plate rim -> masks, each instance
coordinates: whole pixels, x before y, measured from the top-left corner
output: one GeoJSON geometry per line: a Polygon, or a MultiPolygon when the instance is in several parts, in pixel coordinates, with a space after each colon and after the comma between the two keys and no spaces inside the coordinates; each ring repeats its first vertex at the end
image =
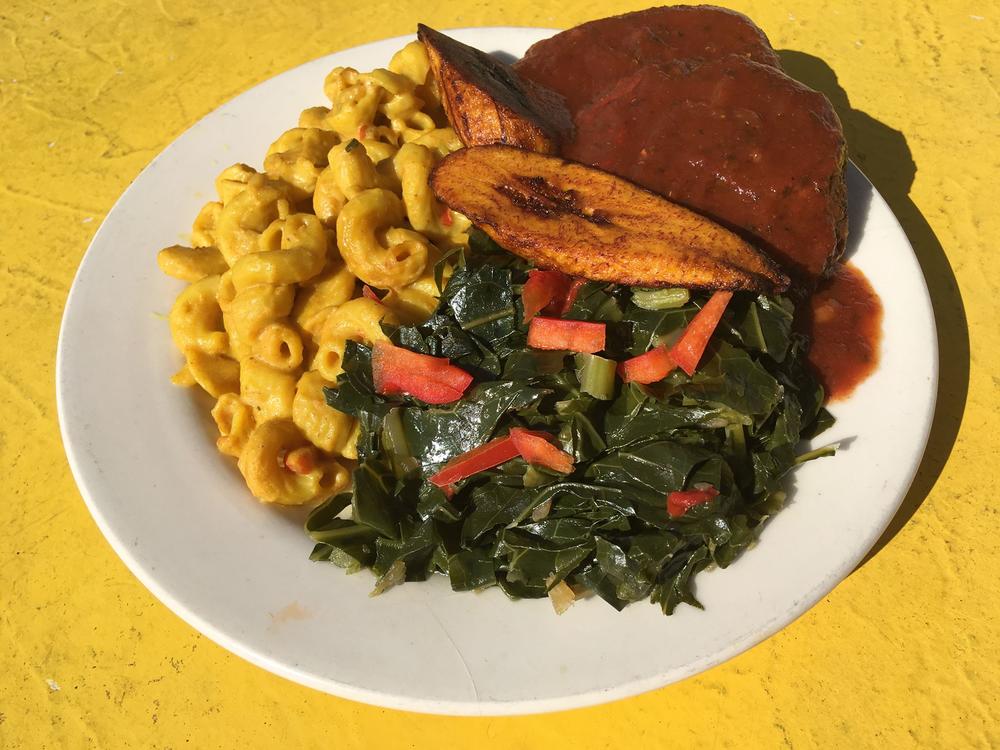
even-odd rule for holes
{"type": "MultiPolygon", "coordinates": [[[[78,490],[90,514],[107,542],[133,575],[177,617],[220,646],[252,664],[291,681],[330,694],[374,705],[426,714],[465,716],[525,715],[587,707],[644,693],[694,676],[735,657],[767,639],[802,616],[855,570],[897,515],[923,461],[936,412],[940,365],[935,313],[922,266],[914,252],[914,261],[919,271],[920,291],[932,323],[928,343],[932,365],[928,388],[930,397],[924,405],[919,433],[920,450],[913,453],[906,473],[910,479],[898,489],[898,498],[878,528],[871,527],[860,552],[846,557],[805,595],[774,616],[765,625],[718,650],[670,670],[610,687],[552,697],[517,700],[480,699],[467,701],[419,698],[373,690],[330,678],[319,677],[259,651],[205,619],[174,597],[132,552],[125,540],[115,534],[85,476],[79,445],[72,440],[73,428],[67,415],[66,372],[67,329],[75,298],[82,293],[77,282],[95,247],[99,245],[108,220],[129,197],[142,176],[167,157],[181,138],[215,115],[220,108],[269,81],[332,56],[392,42],[401,44],[416,38],[411,34],[379,39],[333,51],[260,80],[221,103],[178,134],[134,176],[110,209],[81,257],[63,307],[56,350],[55,377],[57,415],[63,447],[78,490]]],[[[449,34],[490,31],[536,35],[556,33],[559,29],[525,26],[480,26],[442,29],[449,34]]],[[[913,253],[912,244],[892,208],[863,172],[850,160],[846,169],[856,171],[871,191],[885,202],[895,228],[913,253]]]]}

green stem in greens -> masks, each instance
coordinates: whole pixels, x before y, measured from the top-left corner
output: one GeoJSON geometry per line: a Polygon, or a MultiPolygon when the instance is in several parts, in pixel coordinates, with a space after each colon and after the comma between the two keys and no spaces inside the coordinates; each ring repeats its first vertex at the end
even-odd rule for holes
{"type": "Polygon", "coordinates": [[[551,481],[551,476],[543,473],[534,467],[529,465],[526,470],[523,477],[523,484],[525,488],[534,488],[551,481]]]}
{"type": "Polygon", "coordinates": [[[747,454],[745,431],[743,424],[728,424],[726,427],[727,439],[732,448],[733,454],[741,459],[745,458],[747,454]]]}
{"type": "Polygon", "coordinates": [[[601,400],[609,400],[613,398],[615,386],[616,362],[593,354],[581,353],[575,356],[576,371],[581,391],[601,400]]]}
{"type": "Polygon", "coordinates": [[[748,339],[746,342],[749,346],[753,347],[763,352],[768,352],[767,344],[760,321],[757,304],[752,304],[749,309],[747,319],[747,324],[744,328],[744,336],[748,339]]]}
{"type": "Polygon", "coordinates": [[[406,437],[401,415],[403,411],[398,407],[389,410],[383,420],[381,437],[384,450],[390,462],[394,475],[398,478],[404,478],[420,468],[419,462],[412,456],[406,437]]]}
{"type": "Polygon", "coordinates": [[[839,443],[831,443],[831,444],[806,452],[797,456],[794,461],[795,466],[806,462],[820,457],[833,456],[839,447],[839,443]]]}
{"type": "Polygon", "coordinates": [[[461,328],[467,331],[514,314],[514,307],[507,307],[490,314],[460,324],[461,328]]]}
{"type": "Polygon", "coordinates": [[[632,291],[632,300],[635,305],[646,310],[660,310],[678,308],[688,303],[690,296],[689,290],[684,288],[644,289],[639,288],[632,291]]]}

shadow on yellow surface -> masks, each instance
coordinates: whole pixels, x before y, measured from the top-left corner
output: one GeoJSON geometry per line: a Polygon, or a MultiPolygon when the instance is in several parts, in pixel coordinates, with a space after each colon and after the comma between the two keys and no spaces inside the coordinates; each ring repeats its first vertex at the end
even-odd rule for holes
{"type": "Polygon", "coordinates": [[[897,513],[861,565],[876,555],[907,523],[933,488],[948,459],[958,434],[968,393],[970,356],[968,329],[964,305],[954,273],[942,246],[931,227],[909,196],[917,168],[904,135],[862,111],[853,108],[833,69],[821,58],[793,50],[778,50],[782,64],[788,75],[827,95],[842,120],[849,147],[849,155],[871,181],[895,214],[911,243],[927,284],[934,309],[939,350],[939,380],[936,406],[927,448],[915,478],[897,513]]]}

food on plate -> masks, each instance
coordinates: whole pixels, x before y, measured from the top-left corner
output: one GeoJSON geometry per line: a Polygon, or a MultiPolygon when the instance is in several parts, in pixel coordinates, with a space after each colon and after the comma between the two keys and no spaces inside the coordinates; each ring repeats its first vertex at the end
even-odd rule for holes
{"type": "MultiPolygon", "coordinates": [[[[314,504],[305,528],[316,543],[310,559],[377,574],[373,594],[439,574],[458,592],[497,586],[512,598],[549,598],[558,613],[582,597],[597,596],[617,608],[648,599],[669,615],[681,602],[699,606],[691,581],[707,565],[726,567],[753,544],[762,524],[785,503],[784,477],[803,462],[835,453],[836,445],[801,452],[799,445],[832,424],[823,387],[808,363],[809,339],[796,325],[796,310],[842,251],[846,228],[841,125],[824,97],[786,78],[764,34],[741,14],[707,6],[652,9],[582,25],[537,44],[513,67],[425,26],[384,68],[367,73],[337,67],[325,80],[331,107],[312,107],[268,149],[261,172],[240,163],[221,172],[217,196],[196,217],[190,247],[172,246],[158,256],[163,271],[186,282],[169,315],[171,334],[185,361],[173,382],[198,386],[213,398],[219,451],[234,457],[251,492],[265,503],[314,504]]],[[[825,297],[812,313],[824,318],[837,300],[825,297]]]]}
{"type": "MultiPolygon", "coordinates": [[[[381,326],[425,319],[436,307],[441,279],[434,276],[443,253],[466,244],[469,221],[438,203],[427,184],[431,169],[446,154],[462,146],[442,111],[425,46],[416,40],[399,51],[386,68],[362,74],[351,68],[334,68],[323,85],[331,106],[303,110],[298,125],[277,138],[264,158],[262,173],[241,163],[224,169],[215,183],[219,199],[206,204],[194,222],[190,247],[172,245],[157,257],[162,271],[189,284],[180,293],[168,317],[173,339],[185,360],[173,383],[201,388],[217,401],[211,412],[219,432],[217,449],[234,458],[251,492],[262,501],[296,506],[326,498],[348,486],[360,428],[354,417],[327,406],[323,388],[335,388],[348,340],[376,346],[388,340],[381,326]]],[[[385,369],[387,387],[400,387],[393,357],[385,369]]],[[[463,391],[453,381],[446,391],[456,399],[463,391]]],[[[421,395],[431,398],[425,382],[421,395]]]]}
{"type": "Polygon", "coordinates": [[[830,424],[822,390],[805,363],[807,339],[793,329],[793,303],[786,297],[699,291],[657,298],[628,286],[600,281],[584,281],[569,306],[564,308],[565,282],[554,287],[555,309],[524,319],[524,295],[536,269],[477,230],[470,235],[470,247],[450,257],[455,266],[433,315],[422,323],[386,327],[392,346],[474,376],[462,398],[438,406],[412,394],[390,396],[378,385],[381,344],[348,343],[337,387],[325,390],[330,405],[360,422],[353,490],[333,496],[311,514],[306,527],[316,544],[311,557],[353,570],[369,568],[379,577],[374,591],[443,574],[457,592],[498,586],[511,597],[549,597],[560,611],[579,597],[595,595],[619,609],[631,602],[651,600],[669,614],[681,601],[696,605],[692,577],[709,564],[726,566],[754,542],[762,523],[786,500],[782,478],[800,462],[833,452],[833,447],[801,454],[797,444],[830,424]],[[661,348],[677,360],[647,384],[617,378],[617,364],[661,348]]]}
{"type": "Polygon", "coordinates": [[[845,167],[846,147],[840,121],[826,97],[788,77],[779,70],[735,55],[687,69],[646,67],[621,81],[578,113],[574,140],[561,152],[566,157],[607,170],[733,228],[803,282],[815,283],[843,253],[847,231],[845,167]]]}
{"type": "Polygon", "coordinates": [[[583,353],[596,353],[604,350],[606,343],[606,323],[591,322],[535,316],[529,323],[527,343],[531,348],[546,350],[559,350],[583,353]]]}
{"type": "Polygon", "coordinates": [[[528,81],[522,81],[511,68],[485,53],[420,24],[417,37],[426,45],[434,75],[440,88],[442,103],[459,137],[466,146],[490,144],[505,144],[543,153],[556,153],[572,126],[561,97],[528,81]]]}
{"type": "Polygon", "coordinates": [[[561,316],[571,307],[581,284],[562,271],[533,269],[529,274],[522,290],[523,320],[527,321],[540,313],[554,313],[561,316]]]}
{"type": "Polygon", "coordinates": [[[803,328],[809,331],[811,342],[808,359],[830,399],[840,399],[849,396],[857,386],[873,373],[878,364],[883,310],[878,296],[865,276],[853,264],[838,266],[830,278],[825,279],[802,308],[803,328]]]}
{"type": "Polygon", "coordinates": [[[436,196],[445,204],[463,214],[505,248],[539,266],[590,279],[647,287],[675,286],[763,291],[786,289],[789,281],[765,255],[720,225],[666,199],[602,171],[554,157],[497,145],[461,149],[440,161],[430,180],[436,196]]]}
{"type": "Polygon", "coordinates": [[[431,404],[448,404],[460,399],[473,379],[472,375],[451,364],[448,359],[417,353],[384,341],[379,341],[374,345],[372,355],[372,377],[375,390],[383,396],[409,395],[431,404]]]}
{"type": "MultiPolygon", "coordinates": [[[[782,264],[784,270],[808,286],[815,285],[844,253],[847,231],[845,166],[846,144],[839,119],[826,97],[785,75],[764,34],[743,15],[711,6],[656,8],[588,23],[536,43],[515,66],[492,63],[503,80],[536,93],[545,90],[558,96],[573,122],[559,142],[559,156],[613,173],[726,226],[782,264]]],[[[455,122],[492,108],[481,96],[475,100],[450,102],[448,113],[455,122]]],[[[525,140],[512,145],[547,152],[525,140]]],[[[466,146],[491,142],[465,140],[466,146]]],[[[483,96],[497,89],[483,88],[483,96]]]]}
{"type": "Polygon", "coordinates": [[[780,63],[765,34],[749,18],[735,11],[707,5],[658,7],[588,22],[535,43],[513,67],[521,79],[532,81],[562,95],[570,111],[574,114],[619,79],[629,76],[645,65],[669,65],[681,60],[683,65],[735,55],[780,69],[780,63]]]}

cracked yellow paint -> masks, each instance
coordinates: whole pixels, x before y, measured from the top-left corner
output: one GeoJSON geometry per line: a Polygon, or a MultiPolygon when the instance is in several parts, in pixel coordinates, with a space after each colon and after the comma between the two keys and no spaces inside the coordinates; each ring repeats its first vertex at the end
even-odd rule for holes
{"type": "Polygon", "coordinates": [[[544,717],[460,720],[412,715],[359,705],[301,688],[246,664],[198,635],[156,602],[118,561],[87,515],[62,455],[53,394],[54,349],[63,301],[85,246],[115,199],[149,159],[201,116],[242,90],[289,67],[339,48],[413,30],[418,19],[439,27],[492,24],[560,26],[641,6],[635,3],[424,0],[420,3],[284,3],[169,0],[140,3],[7,0],[0,9],[0,524],[0,748],[87,747],[576,747],[1000,747],[1000,561],[998,555],[1000,336],[997,187],[1000,159],[1000,8],[984,0],[927,2],[760,0],[738,4],[765,28],[792,73],[827,91],[842,114],[854,157],[890,202],[911,238],[930,283],[939,321],[942,356],[941,404],[927,457],[889,542],[814,609],[780,634],[733,661],[678,685],[612,705],[544,717]]]}

